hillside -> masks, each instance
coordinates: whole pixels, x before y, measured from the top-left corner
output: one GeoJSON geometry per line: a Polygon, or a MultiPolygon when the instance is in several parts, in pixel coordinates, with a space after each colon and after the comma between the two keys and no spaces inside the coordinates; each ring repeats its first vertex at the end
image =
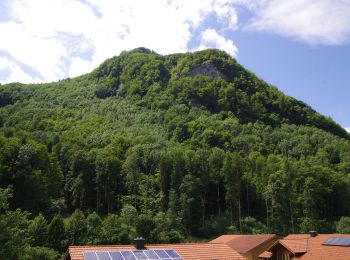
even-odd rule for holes
{"type": "MultiPolygon", "coordinates": [[[[313,229],[323,232],[333,232],[340,217],[350,215],[350,146],[348,133],[333,121],[319,114],[306,104],[286,95],[245,69],[224,52],[216,50],[161,56],[143,47],[107,60],[91,73],[75,78],[47,84],[14,84],[0,85],[0,189],[0,215],[9,202],[7,214],[15,214],[17,207],[23,219],[20,230],[29,230],[19,247],[39,247],[52,248],[59,252],[68,244],[126,243],[136,235],[143,235],[151,242],[179,241],[193,237],[206,238],[228,232],[241,232],[245,233],[274,232],[281,234],[292,232],[304,232],[313,229]],[[62,216],[67,217],[61,240],[45,237],[44,242],[30,239],[30,227],[39,215],[46,226],[62,216]],[[71,226],[75,224],[85,227],[78,232],[71,226]],[[30,218],[23,210],[33,213],[30,218]]],[[[0,249],[10,237],[0,239],[0,249]]],[[[10,249],[4,246],[0,258],[10,249]]],[[[3,212],[2,219],[10,218],[3,212]]]]}

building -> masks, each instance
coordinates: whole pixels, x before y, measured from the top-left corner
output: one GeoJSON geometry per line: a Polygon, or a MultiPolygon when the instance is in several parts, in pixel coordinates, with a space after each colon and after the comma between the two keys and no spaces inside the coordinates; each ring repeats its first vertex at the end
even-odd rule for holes
{"type": "Polygon", "coordinates": [[[135,245],[123,245],[101,246],[70,246],[67,251],[63,259],[64,260],[120,260],[153,259],[182,260],[200,260],[245,260],[245,258],[237,252],[225,244],[219,243],[193,243],[171,244],[148,245],[144,246],[142,242],[139,246],[136,242],[135,245]]]}
{"type": "Polygon", "coordinates": [[[305,260],[350,260],[350,234],[318,234],[314,231],[310,231],[310,234],[295,234],[289,235],[283,239],[279,240],[266,251],[259,256],[261,260],[294,260],[298,259],[305,260]]]}
{"type": "Polygon", "coordinates": [[[223,235],[209,242],[212,243],[220,243],[225,244],[236,251],[249,260],[255,260],[259,259],[259,255],[268,249],[278,240],[278,236],[274,234],[258,234],[256,235],[223,235]]]}

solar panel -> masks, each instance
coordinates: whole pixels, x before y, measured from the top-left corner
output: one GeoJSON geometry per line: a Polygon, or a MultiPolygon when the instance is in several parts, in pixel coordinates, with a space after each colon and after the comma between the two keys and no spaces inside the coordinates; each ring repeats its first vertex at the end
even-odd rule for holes
{"type": "Polygon", "coordinates": [[[83,254],[85,260],[160,260],[158,259],[165,260],[184,260],[175,250],[171,249],[159,249],[157,250],[141,250],[107,251],[85,252],[83,254]]]}
{"type": "Polygon", "coordinates": [[[121,251],[121,253],[125,260],[137,260],[137,259],[133,253],[132,251],[121,251]]]}
{"type": "Polygon", "coordinates": [[[170,250],[164,250],[170,257],[175,258],[180,258],[180,256],[175,252],[177,251],[172,250],[168,249],[170,250]]]}
{"type": "Polygon", "coordinates": [[[99,260],[111,260],[111,258],[108,252],[102,251],[104,252],[96,252],[96,254],[99,260]]]}
{"type": "Polygon", "coordinates": [[[95,252],[85,252],[84,254],[83,252],[84,258],[86,260],[98,260],[97,255],[96,256],[95,252]]]}
{"type": "Polygon", "coordinates": [[[340,246],[344,246],[349,247],[350,245],[350,238],[343,238],[343,237],[341,238],[333,237],[328,239],[322,244],[325,245],[340,246]]]}
{"type": "Polygon", "coordinates": [[[121,252],[116,251],[112,251],[108,253],[110,254],[110,255],[113,260],[124,260],[124,258],[121,254],[121,252]]]}
{"type": "Polygon", "coordinates": [[[142,250],[136,250],[138,251],[133,251],[133,252],[137,259],[148,259],[148,258],[144,253],[142,250]]]}
{"type": "Polygon", "coordinates": [[[147,256],[149,259],[160,259],[156,253],[155,254],[154,250],[144,250],[144,252],[147,256]]]}
{"type": "Polygon", "coordinates": [[[160,258],[161,259],[165,259],[169,258],[169,255],[164,251],[166,250],[154,250],[154,251],[160,258]]]}

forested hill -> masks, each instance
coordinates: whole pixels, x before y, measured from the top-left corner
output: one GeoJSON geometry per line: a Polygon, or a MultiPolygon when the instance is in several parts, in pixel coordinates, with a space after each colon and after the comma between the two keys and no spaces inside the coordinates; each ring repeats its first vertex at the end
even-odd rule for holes
{"type": "Polygon", "coordinates": [[[240,65],[226,53],[218,50],[209,50],[192,53],[161,56],[147,49],[141,48],[129,52],[125,52],[118,56],[106,61],[89,76],[89,80],[98,84],[95,93],[98,98],[105,98],[111,96],[128,97],[132,96],[137,99],[143,99],[141,106],[156,108],[166,110],[175,104],[184,105],[190,109],[195,107],[213,114],[218,113],[230,113],[242,123],[254,122],[258,121],[274,127],[279,126],[283,123],[312,126],[328,131],[339,136],[349,138],[347,132],[333,121],[315,112],[311,107],[300,101],[285,95],[277,89],[261,80],[240,65]]]}
{"type": "Polygon", "coordinates": [[[316,230],[320,232],[336,232],[336,223],[341,217],[350,215],[350,146],[348,133],[333,121],[319,114],[304,103],[286,95],[246,70],[227,54],[217,50],[208,50],[192,53],[161,56],[143,47],[109,59],[91,73],[72,79],[66,79],[55,83],[26,85],[15,83],[0,86],[0,231],[0,259],[18,259],[7,256],[25,250],[26,254],[55,254],[63,251],[66,245],[129,243],[137,234],[146,237],[148,242],[173,242],[196,238],[208,238],[228,232],[248,233],[271,232],[283,234],[316,230]]]}

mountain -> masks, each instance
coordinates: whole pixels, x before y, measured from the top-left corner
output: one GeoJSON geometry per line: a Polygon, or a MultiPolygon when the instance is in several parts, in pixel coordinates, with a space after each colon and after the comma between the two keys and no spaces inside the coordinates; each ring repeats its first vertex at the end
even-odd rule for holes
{"type": "MultiPolygon", "coordinates": [[[[175,54],[163,56],[144,48],[138,48],[107,60],[90,73],[79,77],[46,84],[27,84],[13,83],[0,86],[0,194],[8,194],[9,210],[14,212],[17,208],[31,212],[33,217],[40,213],[50,222],[57,213],[69,218],[66,223],[75,223],[76,219],[85,220],[83,213],[87,214],[87,228],[78,235],[66,225],[66,242],[71,244],[128,242],[135,235],[143,235],[151,242],[179,241],[193,237],[205,238],[228,232],[274,232],[282,234],[307,231],[311,229],[327,232],[334,232],[334,222],[350,214],[350,146],[348,133],[329,118],[322,116],[305,103],[288,96],[245,69],[226,53],[218,50],[206,50],[193,53],[175,54]],[[101,218],[103,225],[116,225],[116,229],[102,228],[94,237],[86,231],[91,220],[101,218]]],[[[59,246],[51,245],[56,250],[61,250],[59,246]]],[[[46,246],[52,242],[49,238],[46,246]]]]}

